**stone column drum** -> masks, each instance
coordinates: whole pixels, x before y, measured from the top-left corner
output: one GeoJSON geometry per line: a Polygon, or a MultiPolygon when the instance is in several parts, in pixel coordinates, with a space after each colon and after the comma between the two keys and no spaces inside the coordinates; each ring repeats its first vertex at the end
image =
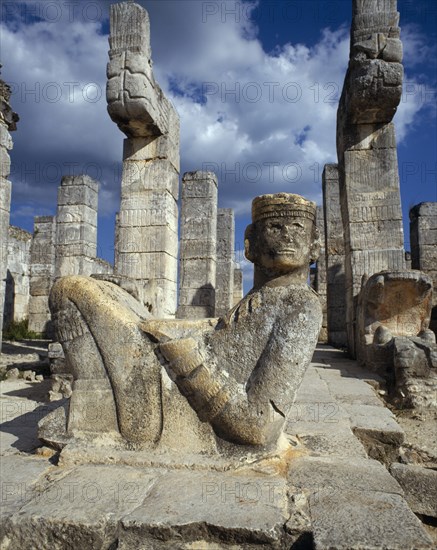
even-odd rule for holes
{"type": "Polygon", "coordinates": [[[182,187],[180,262],[179,303],[177,318],[203,318],[214,317],[215,305],[217,229],[217,178],[214,173],[197,171],[184,174],[182,187]]]}

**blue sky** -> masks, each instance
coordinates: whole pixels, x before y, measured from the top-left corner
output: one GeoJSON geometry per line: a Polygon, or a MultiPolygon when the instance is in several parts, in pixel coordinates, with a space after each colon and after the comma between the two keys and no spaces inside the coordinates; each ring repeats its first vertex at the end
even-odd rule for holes
{"type": "MultiPolygon", "coordinates": [[[[263,192],[295,191],[321,203],[321,175],[325,162],[336,162],[335,137],[335,116],[348,59],[351,0],[264,0],[256,1],[146,0],[139,2],[150,12],[154,74],[181,116],[181,172],[207,168],[215,170],[219,178],[219,202],[221,207],[233,207],[236,212],[236,260],[243,260],[243,231],[249,221],[251,198],[263,192]]],[[[110,2],[81,0],[11,2],[1,1],[0,47],[3,78],[13,86],[12,104],[21,119],[13,136],[12,167],[13,196],[11,223],[32,231],[33,215],[56,214],[56,191],[62,175],[85,172],[101,182],[99,213],[99,256],[113,261],[114,216],[118,206],[123,135],[107,116],[105,94],[108,41],[108,10],[110,2]]],[[[406,249],[409,245],[408,209],[421,201],[437,201],[436,151],[437,147],[436,103],[437,75],[437,4],[430,0],[399,0],[405,56],[405,92],[396,118],[406,249]]],[[[246,289],[250,286],[251,271],[246,268],[246,289]]]]}

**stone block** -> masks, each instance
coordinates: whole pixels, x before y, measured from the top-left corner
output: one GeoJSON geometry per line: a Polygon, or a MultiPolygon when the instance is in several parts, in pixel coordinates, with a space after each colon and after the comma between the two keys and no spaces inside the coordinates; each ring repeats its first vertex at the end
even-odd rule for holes
{"type": "Polygon", "coordinates": [[[390,473],[397,481],[405,492],[405,498],[411,508],[416,514],[420,514],[436,518],[437,516],[437,471],[418,465],[409,465],[397,463],[393,463],[390,468],[390,473]]]}
{"type": "Polygon", "coordinates": [[[135,159],[139,154],[138,152],[130,157],[125,157],[123,162],[122,183],[122,196],[125,197],[130,194],[141,194],[142,191],[154,191],[158,193],[166,191],[176,200],[178,199],[179,189],[179,180],[177,170],[170,161],[159,157],[147,159],[135,159]]]}
{"type": "Polygon", "coordinates": [[[316,495],[310,496],[310,513],[313,525],[314,546],[318,550],[326,550],[334,548],[338,550],[349,550],[353,548],[407,548],[420,550],[430,549],[434,546],[432,541],[419,520],[412,512],[403,498],[399,495],[376,491],[360,490],[332,491],[328,489],[319,491],[316,495]]]}
{"type": "Polygon", "coordinates": [[[118,264],[117,269],[119,274],[124,274],[135,279],[166,279],[175,282],[177,281],[177,259],[166,253],[124,253],[118,252],[118,264]]]}
{"type": "Polygon", "coordinates": [[[0,213],[2,210],[9,213],[10,209],[11,193],[11,182],[1,177],[0,178],[0,213]]]}
{"type": "Polygon", "coordinates": [[[97,211],[86,205],[67,204],[69,205],[58,205],[56,219],[57,224],[67,224],[71,223],[80,224],[82,223],[97,227],[97,211]]]}
{"type": "Polygon", "coordinates": [[[43,315],[50,315],[50,312],[48,304],[48,296],[35,295],[31,297],[29,305],[29,314],[32,315],[36,314],[43,315]]]}
{"type": "Polygon", "coordinates": [[[9,151],[13,148],[13,145],[12,138],[6,126],[2,123],[0,123],[0,147],[1,147],[9,151]]]}
{"type": "Polygon", "coordinates": [[[62,206],[75,205],[80,205],[87,206],[97,212],[98,206],[98,194],[96,190],[87,185],[78,183],[78,184],[69,183],[68,185],[65,184],[60,186],[58,192],[58,205],[62,206]]]}
{"type": "Polygon", "coordinates": [[[41,492],[23,506],[19,512],[11,517],[5,528],[5,535],[11,548],[47,548],[47,540],[56,539],[60,547],[103,548],[117,539],[116,533],[120,519],[125,516],[142,503],[154,483],[154,477],[140,469],[112,466],[82,466],[46,487],[40,488],[41,492]]]}
{"type": "Polygon", "coordinates": [[[171,538],[176,536],[178,540],[189,540],[201,534],[208,538],[213,532],[215,537],[234,541],[276,545],[280,544],[287,515],[286,485],[282,478],[260,476],[249,474],[242,476],[210,472],[182,472],[170,473],[162,477],[143,504],[123,519],[123,535],[120,541],[127,547],[139,547],[143,541],[158,529],[161,537],[171,538]]]}
{"type": "Polygon", "coordinates": [[[117,246],[119,254],[130,253],[161,252],[169,254],[173,257],[177,257],[178,251],[178,237],[177,233],[173,232],[170,227],[164,226],[153,226],[149,227],[119,227],[117,246]]]}
{"type": "Polygon", "coordinates": [[[0,178],[4,178],[6,179],[10,174],[11,161],[10,158],[9,154],[6,148],[2,147],[0,147],[0,178]]]}

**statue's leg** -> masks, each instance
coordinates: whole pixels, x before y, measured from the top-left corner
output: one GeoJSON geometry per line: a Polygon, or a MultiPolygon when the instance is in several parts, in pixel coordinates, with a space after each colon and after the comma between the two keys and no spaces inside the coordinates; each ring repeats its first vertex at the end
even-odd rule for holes
{"type": "Polygon", "coordinates": [[[63,278],[56,282],[51,292],[50,303],[58,338],[62,344],[75,379],[70,411],[69,427],[86,431],[87,418],[81,416],[81,392],[91,391],[97,421],[106,432],[117,428],[126,440],[136,444],[154,443],[158,440],[162,430],[161,393],[161,367],[154,352],[154,344],[142,333],[139,326],[147,314],[140,304],[126,292],[114,284],[85,277],[74,276],[63,278]],[[99,387],[113,396],[113,414],[106,394],[104,403],[99,403],[99,387]]]}

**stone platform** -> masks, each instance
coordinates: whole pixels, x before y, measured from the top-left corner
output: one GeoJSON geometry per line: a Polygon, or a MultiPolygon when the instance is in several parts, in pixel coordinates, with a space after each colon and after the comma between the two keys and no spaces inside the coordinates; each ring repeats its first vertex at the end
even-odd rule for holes
{"type": "Polygon", "coordinates": [[[292,449],[285,464],[265,462],[223,472],[180,469],[125,466],[121,464],[62,465],[41,446],[36,436],[36,423],[54,407],[42,401],[45,393],[44,383],[37,385],[18,380],[1,382],[1,504],[0,549],[48,549],[203,549],[240,548],[317,549],[430,549],[435,547],[423,525],[409,507],[401,487],[386,467],[397,461],[398,449],[404,438],[404,433],[378,396],[381,380],[360,368],[339,351],[327,346],[319,346],[304,379],[287,425],[287,432],[292,449]]]}

